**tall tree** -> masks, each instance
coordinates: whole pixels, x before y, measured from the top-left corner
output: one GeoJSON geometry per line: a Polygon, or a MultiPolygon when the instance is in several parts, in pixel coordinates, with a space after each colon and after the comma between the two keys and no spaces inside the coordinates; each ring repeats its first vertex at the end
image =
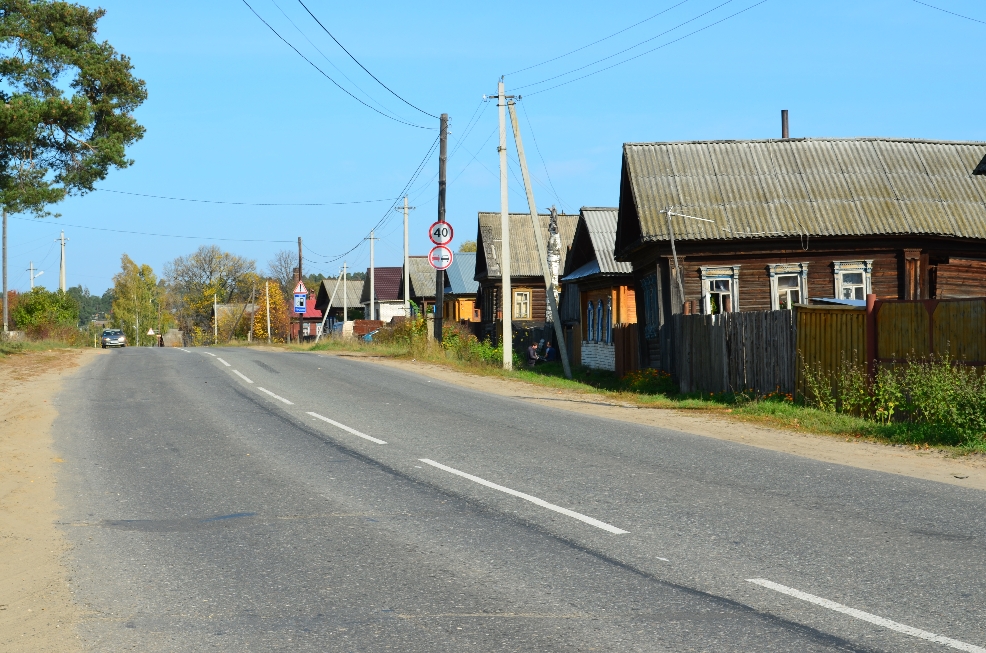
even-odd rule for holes
{"type": "MultiPolygon", "coordinates": [[[[3,214],[3,243],[6,248],[7,213],[31,212],[40,217],[48,214],[47,207],[64,199],[67,195],[92,191],[96,182],[105,178],[110,167],[125,168],[132,164],[125,150],[143,136],[144,129],[131,114],[147,97],[144,81],[133,76],[130,60],[104,41],[96,41],[97,24],[106,12],[77,4],[47,0],[0,0],[0,210],[3,214]]],[[[4,326],[8,315],[6,277],[4,268],[3,308],[4,326]]]]}
{"type": "Polygon", "coordinates": [[[140,333],[145,329],[158,327],[159,305],[160,300],[156,276],[150,266],[136,264],[126,253],[121,256],[121,271],[114,276],[114,299],[112,305],[112,317],[111,322],[115,327],[123,329],[128,341],[136,345],[148,342],[148,338],[140,333]]]}
{"type": "Polygon", "coordinates": [[[190,332],[193,326],[211,330],[213,298],[219,303],[226,303],[247,301],[255,278],[255,261],[223,251],[215,245],[203,246],[188,256],[176,258],[165,266],[164,273],[169,289],[169,306],[183,329],[190,332]]]}
{"type": "Polygon", "coordinates": [[[289,294],[293,291],[294,285],[294,276],[298,262],[297,253],[289,250],[281,250],[274,255],[267,263],[267,275],[272,279],[277,280],[281,287],[283,293],[289,294]]]}

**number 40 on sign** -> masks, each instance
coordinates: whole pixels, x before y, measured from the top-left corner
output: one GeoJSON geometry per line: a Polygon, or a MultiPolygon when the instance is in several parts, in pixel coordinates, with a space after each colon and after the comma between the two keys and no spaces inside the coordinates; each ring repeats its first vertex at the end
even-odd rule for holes
{"type": "Polygon", "coordinates": [[[434,222],[429,229],[429,237],[435,245],[444,246],[448,245],[453,239],[453,228],[448,222],[434,222]]]}

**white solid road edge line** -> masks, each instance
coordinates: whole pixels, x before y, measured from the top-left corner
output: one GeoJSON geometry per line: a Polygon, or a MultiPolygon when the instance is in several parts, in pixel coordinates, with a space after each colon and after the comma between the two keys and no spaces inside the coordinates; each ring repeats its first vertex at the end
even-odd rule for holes
{"type": "Polygon", "coordinates": [[[377,438],[367,435],[338,422],[314,412],[308,412],[307,414],[313,417],[326,422],[359,437],[381,445],[386,445],[387,442],[377,438]]]}
{"type": "Polygon", "coordinates": [[[290,401],[262,387],[258,387],[257,389],[282,402],[289,405],[293,405],[293,402],[290,401]]]}
{"type": "Polygon", "coordinates": [[[625,534],[629,532],[601,521],[571,510],[552,504],[533,496],[525,494],[444,465],[429,459],[418,459],[422,462],[432,466],[462,477],[482,485],[528,501],[545,508],[574,518],[583,522],[614,534],[625,534]]]}
{"type": "Polygon", "coordinates": [[[232,372],[248,383],[253,384],[254,382],[243,374],[241,373],[237,370],[233,369],[232,372]]]}
{"type": "Polygon", "coordinates": [[[231,365],[223,359],[221,357],[217,357],[217,360],[227,367],[231,367],[231,365]]]}
{"type": "Polygon", "coordinates": [[[898,632],[971,653],[986,653],[986,648],[970,644],[899,623],[810,594],[764,579],[747,579],[747,581],[828,609],[898,632]]]}

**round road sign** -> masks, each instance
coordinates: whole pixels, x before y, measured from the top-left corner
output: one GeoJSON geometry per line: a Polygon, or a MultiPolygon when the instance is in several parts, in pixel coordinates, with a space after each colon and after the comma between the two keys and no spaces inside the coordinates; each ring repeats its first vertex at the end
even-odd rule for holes
{"type": "Polygon", "coordinates": [[[447,247],[440,245],[435,247],[429,252],[428,259],[431,266],[437,270],[445,270],[449,268],[452,263],[453,257],[452,251],[447,247]]]}
{"type": "Polygon", "coordinates": [[[447,245],[453,240],[453,227],[447,222],[435,222],[429,229],[429,237],[434,244],[441,246],[447,245]]]}

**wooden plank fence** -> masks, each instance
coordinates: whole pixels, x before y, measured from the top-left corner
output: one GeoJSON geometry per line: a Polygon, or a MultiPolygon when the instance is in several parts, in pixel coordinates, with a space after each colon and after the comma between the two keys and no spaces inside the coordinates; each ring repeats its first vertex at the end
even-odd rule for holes
{"type": "Polygon", "coordinates": [[[682,392],[730,392],[751,391],[756,394],[765,394],[778,390],[787,393],[794,391],[795,328],[791,310],[730,313],[716,315],[673,315],[671,325],[675,351],[672,373],[677,379],[682,392]]]}
{"type": "Polygon", "coordinates": [[[864,365],[866,360],[866,330],[867,316],[865,308],[838,306],[796,306],[795,311],[797,336],[795,361],[796,393],[805,395],[804,365],[818,369],[830,376],[837,372],[844,360],[855,365],[864,365]]]}
{"type": "Polygon", "coordinates": [[[615,372],[618,378],[622,378],[631,372],[638,370],[640,362],[637,323],[617,324],[612,329],[615,354],[615,372]]]}

